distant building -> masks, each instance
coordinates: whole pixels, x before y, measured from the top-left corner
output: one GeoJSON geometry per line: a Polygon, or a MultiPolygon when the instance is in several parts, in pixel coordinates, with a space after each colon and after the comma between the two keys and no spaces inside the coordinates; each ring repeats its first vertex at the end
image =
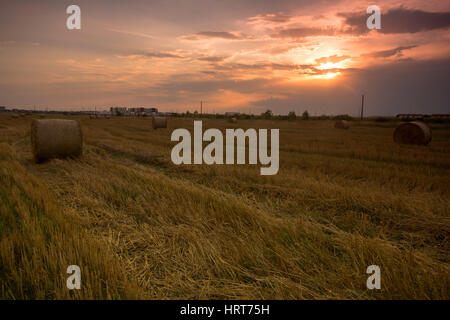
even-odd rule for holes
{"type": "Polygon", "coordinates": [[[129,108],[128,107],[127,112],[129,115],[134,115],[138,113],[139,108],[129,108]]]}
{"type": "Polygon", "coordinates": [[[144,111],[146,115],[153,115],[158,114],[158,109],[156,108],[145,108],[145,111],[144,111]]]}
{"type": "Polygon", "coordinates": [[[141,116],[145,116],[143,115],[149,116],[158,114],[158,109],[156,108],[151,108],[139,107],[135,108],[117,107],[112,107],[111,106],[110,111],[112,115],[124,115],[141,116]]]}
{"type": "Polygon", "coordinates": [[[0,112],[2,112],[6,111],[6,107],[4,106],[0,106],[0,112]]]}
{"type": "Polygon", "coordinates": [[[430,114],[432,115],[424,114],[399,114],[395,117],[400,118],[418,119],[427,118],[450,118],[450,114],[430,114]]]}
{"type": "Polygon", "coordinates": [[[128,108],[128,114],[137,116],[141,116],[148,115],[146,116],[153,115],[154,115],[158,113],[158,109],[156,108],[151,108],[139,107],[137,108],[128,108]]]}
{"type": "Polygon", "coordinates": [[[240,115],[240,112],[225,112],[225,116],[236,116],[240,115]]]}
{"type": "Polygon", "coordinates": [[[127,113],[127,108],[125,107],[111,107],[110,110],[111,114],[116,116],[121,115],[126,115],[127,113]]]}
{"type": "Polygon", "coordinates": [[[431,117],[434,118],[450,118],[450,114],[432,114],[431,117]]]}
{"type": "Polygon", "coordinates": [[[407,118],[418,119],[423,118],[426,116],[422,114],[397,114],[396,118],[407,118]]]}

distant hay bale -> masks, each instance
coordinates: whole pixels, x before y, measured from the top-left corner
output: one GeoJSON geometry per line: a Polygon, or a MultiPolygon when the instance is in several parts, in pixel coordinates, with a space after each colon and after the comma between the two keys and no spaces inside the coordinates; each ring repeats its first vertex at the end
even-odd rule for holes
{"type": "Polygon", "coordinates": [[[153,129],[163,128],[167,128],[167,118],[165,117],[153,117],[152,119],[152,123],[153,129]]]}
{"type": "Polygon", "coordinates": [[[334,127],[340,129],[349,129],[350,126],[348,121],[346,120],[338,120],[337,122],[336,120],[334,127]]]}
{"type": "Polygon", "coordinates": [[[234,118],[229,118],[228,122],[231,123],[237,123],[237,119],[233,117],[234,118]]]}
{"type": "Polygon", "coordinates": [[[19,115],[16,114],[12,114],[11,117],[12,118],[16,119],[19,118],[19,115]]]}
{"type": "Polygon", "coordinates": [[[82,132],[79,122],[74,120],[52,119],[48,119],[44,120],[33,120],[31,127],[31,144],[35,162],[40,162],[47,159],[65,157],[76,157],[82,155],[82,132]]]}
{"type": "Polygon", "coordinates": [[[397,127],[394,131],[393,138],[396,143],[402,144],[406,144],[427,145],[431,140],[431,130],[426,124],[422,122],[415,121],[413,122],[403,123],[397,126],[397,127]]]}

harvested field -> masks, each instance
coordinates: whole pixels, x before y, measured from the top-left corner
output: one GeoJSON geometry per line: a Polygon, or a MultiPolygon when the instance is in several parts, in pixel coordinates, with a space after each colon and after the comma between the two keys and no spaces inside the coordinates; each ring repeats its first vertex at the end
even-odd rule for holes
{"type": "MultiPolygon", "coordinates": [[[[169,139],[174,128],[193,129],[193,119],[169,118],[165,130],[152,130],[152,119],[112,118],[108,121],[92,121],[87,117],[66,117],[79,121],[83,131],[83,155],[75,159],[54,159],[35,165],[30,142],[30,124],[34,117],[16,118],[0,114],[0,289],[2,299],[82,298],[133,299],[137,298],[168,299],[450,299],[450,186],[450,125],[432,123],[433,138],[428,146],[398,145],[392,139],[394,125],[369,122],[352,123],[352,128],[335,134],[334,121],[295,121],[239,120],[235,128],[280,128],[280,168],[276,176],[260,176],[259,165],[173,165],[170,158],[171,148],[176,144],[169,139]],[[66,267],[72,264],[80,265],[83,276],[83,287],[71,296],[66,288],[66,267]],[[381,267],[381,290],[366,290],[366,267],[375,264],[381,267]]],[[[203,119],[203,128],[225,129],[231,125],[226,119],[203,119]]]]}

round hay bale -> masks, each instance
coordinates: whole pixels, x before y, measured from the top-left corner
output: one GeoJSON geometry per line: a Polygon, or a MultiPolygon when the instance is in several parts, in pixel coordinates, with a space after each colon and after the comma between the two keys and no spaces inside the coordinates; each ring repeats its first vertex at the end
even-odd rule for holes
{"type": "Polygon", "coordinates": [[[349,129],[350,126],[348,121],[346,120],[338,120],[337,122],[336,120],[334,127],[340,129],[349,129]]]}
{"type": "Polygon", "coordinates": [[[397,126],[397,127],[394,131],[393,138],[396,143],[404,144],[427,145],[431,140],[432,136],[431,135],[431,130],[426,124],[422,122],[415,121],[413,122],[403,123],[397,126]]]}
{"type": "Polygon", "coordinates": [[[15,119],[19,118],[19,115],[15,114],[13,114],[12,113],[11,118],[15,119]]]}
{"type": "Polygon", "coordinates": [[[35,162],[40,162],[47,159],[65,157],[76,157],[82,155],[82,132],[79,122],[75,120],[51,119],[47,119],[43,120],[33,120],[31,127],[31,144],[35,162]]]}
{"type": "Polygon", "coordinates": [[[167,128],[167,118],[165,117],[153,117],[152,119],[152,123],[153,129],[163,128],[167,128]]]}
{"type": "Polygon", "coordinates": [[[234,118],[229,118],[228,122],[231,123],[237,123],[237,119],[233,117],[234,118]]]}

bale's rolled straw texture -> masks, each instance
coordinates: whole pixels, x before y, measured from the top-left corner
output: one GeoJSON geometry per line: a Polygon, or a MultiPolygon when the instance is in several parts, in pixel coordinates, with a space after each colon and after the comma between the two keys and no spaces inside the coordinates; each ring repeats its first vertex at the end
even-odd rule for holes
{"type": "Polygon", "coordinates": [[[152,123],[153,129],[163,128],[167,128],[167,118],[163,117],[153,117],[152,119],[152,123]]]}
{"type": "Polygon", "coordinates": [[[46,119],[44,120],[33,120],[31,127],[31,143],[35,162],[40,162],[47,159],[63,157],[74,157],[82,155],[82,132],[79,122],[74,120],[52,119],[46,119]]]}
{"type": "Polygon", "coordinates": [[[427,145],[431,140],[431,130],[426,124],[422,122],[414,121],[415,122],[403,123],[398,125],[394,132],[393,138],[396,143],[402,144],[406,144],[427,145]]]}
{"type": "Polygon", "coordinates": [[[348,121],[344,120],[339,120],[335,122],[335,128],[342,129],[349,129],[349,125],[348,121]]]}

